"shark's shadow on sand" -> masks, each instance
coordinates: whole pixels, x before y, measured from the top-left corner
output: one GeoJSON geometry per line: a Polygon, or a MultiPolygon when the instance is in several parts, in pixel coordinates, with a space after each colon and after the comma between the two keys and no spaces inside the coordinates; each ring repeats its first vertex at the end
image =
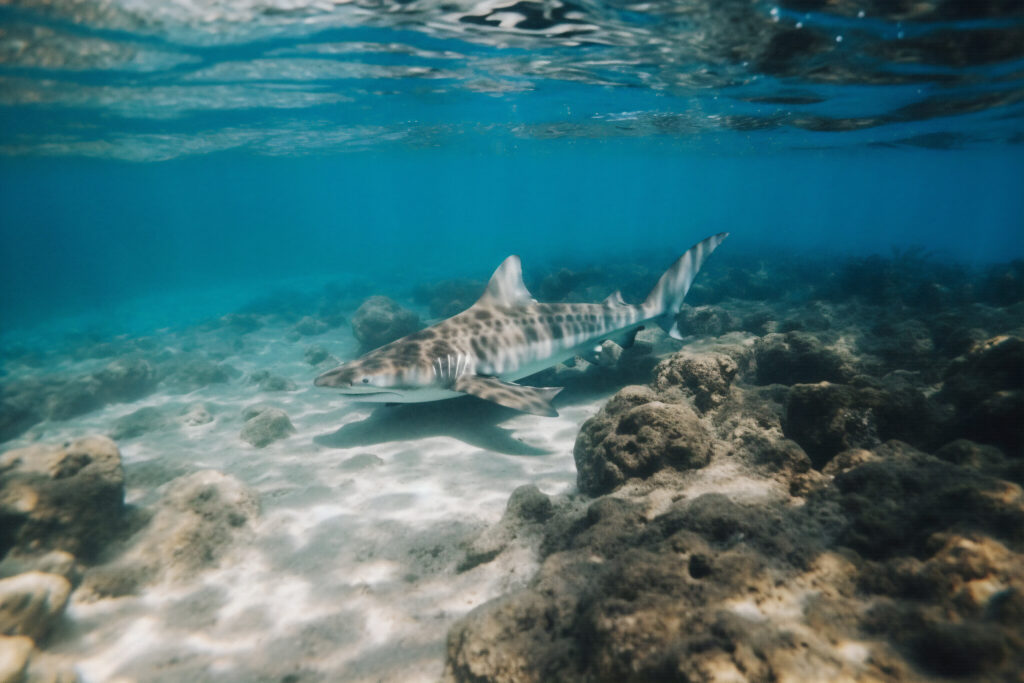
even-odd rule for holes
{"type": "Polygon", "coordinates": [[[512,431],[499,426],[504,421],[522,414],[517,411],[471,397],[424,403],[414,403],[379,407],[365,420],[347,424],[332,433],[316,436],[313,441],[319,445],[334,448],[364,447],[383,443],[418,439],[437,436],[448,436],[478,448],[510,455],[534,456],[549,454],[549,450],[534,446],[515,438],[512,431]]]}
{"type": "MultiPolygon", "coordinates": [[[[436,436],[449,436],[477,448],[510,455],[533,456],[550,454],[550,450],[531,445],[515,437],[512,431],[499,425],[506,420],[523,415],[519,411],[473,397],[465,397],[432,402],[402,404],[379,407],[366,419],[344,425],[335,432],[314,437],[314,442],[322,446],[334,448],[365,447],[389,442],[411,440],[436,436]]],[[[645,356],[613,371],[592,367],[590,372],[573,377],[561,377],[555,382],[564,388],[553,403],[561,407],[609,395],[626,384],[646,382],[657,360],[656,356],[645,356]]],[[[542,374],[529,379],[532,384],[546,384],[542,374]]]]}

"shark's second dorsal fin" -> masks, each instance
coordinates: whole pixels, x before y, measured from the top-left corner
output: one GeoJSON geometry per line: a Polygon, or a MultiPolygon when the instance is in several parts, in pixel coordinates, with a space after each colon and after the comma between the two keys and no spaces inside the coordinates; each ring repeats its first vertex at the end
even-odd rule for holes
{"type": "Polygon", "coordinates": [[[475,304],[506,306],[523,305],[536,302],[523,283],[521,262],[518,256],[513,255],[506,258],[491,277],[484,293],[475,304]]]}
{"type": "Polygon", "coordinates": [[[618,289],[604,299],[602,303],[607,306],[624,306],[628,305],[625,301],[620,291],[618,289]]]}

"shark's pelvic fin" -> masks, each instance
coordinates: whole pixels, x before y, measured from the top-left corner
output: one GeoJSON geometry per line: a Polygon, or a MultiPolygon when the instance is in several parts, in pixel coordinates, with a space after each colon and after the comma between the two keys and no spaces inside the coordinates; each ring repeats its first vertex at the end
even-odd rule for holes
{"type": "Polygon", "coordinates": [[[484,293],[474,305],[489,305],[506,306],[527,305],[536,301],[526,287],[522,278],[522,269],[520,260],[518,256],[513,255],[506,258],[493,274],[490,279],[484,293]]]}
{"type": "Polygon", "coordinates": [[[644,327],[642,326],[638,326],[619,335],[611,338],[614,342],[624,349],[634,346],[637,335],[644,327]]]}
{"type": "Polygon", "coordinates": [[[476,375],[465,375],[458,378],[452,386],[453,390],[475,396],[509,408],[541,416],[554,417],[559,415],[550,402],[563,388],[558,387],[550,388],[524,386],[508,382],[492,377],[484,377],[476,375]]]}
{"type": "Polygon", "coordinates": [[[693,246],[674,263],[661,277],[644,302],[643,307],[656,315],[660,315],[656,321],[672,338],[678,339],[682,338],[675,320],[677,314],[681,308],[684,298],[697,274],[708,256],[722,243],[729,233],[723,232],[707,238],[693,246]]]}

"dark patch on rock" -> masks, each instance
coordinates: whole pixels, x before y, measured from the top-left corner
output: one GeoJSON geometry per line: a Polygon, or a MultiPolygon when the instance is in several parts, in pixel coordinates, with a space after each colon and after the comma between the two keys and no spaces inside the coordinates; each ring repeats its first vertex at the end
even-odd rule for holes
{"type": "Polygon", "coordinates": [[[720,306],[712,305],[692,306],[685,303],[676,317],[679,331],[683,336],[716,337],[733,330],[741,329],[743,323],[720,306]]]}
{"type": "Polygon", "coordinates": [[[977,345],[967,354],[953,362],[946,371],[944,384],[938,399],[951,403],[957,410],[954,428],[957,434],[980,442],[993,444],[1002,448],[1011,456],[1024,455],[1024,339],[1014,336],[998,336],[977,345]]]}
{"type": "Polygon", "coordinates": [[[528,522],[544,522],[553,515],[553,508],[550,498],[544,494],[535,485],[524,485],[513,490],[506,507],[506,513],[528,522]]]}
{"type": "Polygon", "coordinates": [[[946,530],[961,532],[981,531],[1017,545],[1024,543],[1024,505],[1018,487],[964,467],[960,467],[920,452],[900,442],[889,442],[875,451],[879,458],[838,474],[834,482],[841,495],[840,502],[851,521],[841,536],[841,542],[869,558],[884,558],[899,554],[918,555],[923,552],[931,534],[946,530]]]}
{"type": "Polygon", "coordinates": [[[788,332],[784,334],[769,334],[755,342],[754,352],[756,363],[756,379],[759,384],[799,384],[825,381],[842,383],[850,380],[854,373],[847,363],[834,352],[827,350],[814,336],[801,332],[788,332]]]}
{"type": "Polygon", "coordinates": [[[881,392],[871,389],[861,389],[846,385],[823,382],[816,384],[795,384],[788,395],[783,425],[786,436],[800,444],[810,457],[815,467],[821,468],[838,452],[854,448],[870,448],[880,443],[877,420],[873,410],[882,402],[881,392]]]}

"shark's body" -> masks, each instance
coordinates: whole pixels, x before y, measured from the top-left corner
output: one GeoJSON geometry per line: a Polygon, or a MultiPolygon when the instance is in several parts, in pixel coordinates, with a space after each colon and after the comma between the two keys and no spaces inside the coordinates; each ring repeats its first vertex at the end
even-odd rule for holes
{"type": "Polygon", "coordinates": [[[723,241],[727,232],[707,238],[690,249],[667,270],[641,305],[627,305],[617,291],[601,304],[548,304],[535,302],[523,283],[519,257],[509,256],[494,273],[482,297],[467,310],[430,327],[390,343],[317,377],[316,386],[334,387],[361,400],[392,403],[433,401],[468,394],[522,411],[547,416],[557,415],[550,401],[561,389],[520,386],[514,381],[574,357],[593,358],[603,341],[610,340],[627,347],[648,322],[656,322],[677,339],[681,337],[674,321],[684,297],[706,257],[723,241]]]}

